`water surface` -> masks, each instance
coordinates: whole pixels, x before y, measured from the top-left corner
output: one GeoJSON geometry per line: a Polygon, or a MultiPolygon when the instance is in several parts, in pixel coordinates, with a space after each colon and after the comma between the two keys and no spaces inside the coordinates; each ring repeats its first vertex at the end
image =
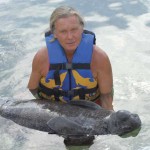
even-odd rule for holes
{"type": "MultiPolygon", "coordinates": [[[[72,1],[68,0],[30,0],[26,1],[20,0],[0,0],[0,79],[0,99],[10,97],[17,99],[31,99],[33,98],[26,88],[31,70],[32,60],[37,50],[44,46],[45,46],[43,33],[49,26],[49,19],[50,15],[55,8],[60,5],[69,5],[74,7],[79,10],[84,17],[86,24],[85,28],[93,31],[96,33],[97,41],[97,45],[103,49],[108,55],[112,65],[113,71],[115,95],[114,98],[114,109],[117,110],[124,109],[139,114],[143,123],[141,130],[137,137],[122,138],[118,136],[110,135],[96,137],[94,144],[89,147],[71,147],[67,149],[79,150],[79,149],[102,150],[150,150],[150,130],[149,132],[150,124],[149,112],[150,104],[150,57],[150,1],[148,0],[81,0],[72,1]]],[[[63,142],[63,138],[56,135],[49,135],[49,134],[22,127],[10,121],[0,117],[0,142],[1,150],[35,150],[39,149],[44,150],[67,150],[63,142]]],[[[0,104],[4,103],[1,99],[0,104]]]]}

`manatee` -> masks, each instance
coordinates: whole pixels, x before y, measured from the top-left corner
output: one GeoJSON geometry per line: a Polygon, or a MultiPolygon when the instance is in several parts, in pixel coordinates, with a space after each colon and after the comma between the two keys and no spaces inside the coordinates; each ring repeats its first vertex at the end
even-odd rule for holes
{"type": "Polygon", "coordinates": [[[64,137],[65,144],[80,145],[93,141],[95,135],[104,135],[108,134],[117,135],[121,136],[127,133],[129,133],[141,127],[141,121],[138,115],[130,112],[126,110],[112,111],[107,110],[102,108],[98,105],[93,102],[82,100],[71,101],[68,103],[64,103],[56,101],[50,101],[42,99],[37,100],[36,98],[31,100],[8,100],[7,102],[0,106],[0,115],[5,118],[9,119],[22,126],[29,128],[46,132],[50,134],[56,134],[60,136],[64,137]]]}

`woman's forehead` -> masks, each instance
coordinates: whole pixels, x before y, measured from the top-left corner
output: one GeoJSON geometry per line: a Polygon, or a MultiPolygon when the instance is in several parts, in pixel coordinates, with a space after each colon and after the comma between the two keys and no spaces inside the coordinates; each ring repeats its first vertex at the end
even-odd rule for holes
{"type": "Polygon", "coordinates": [[[81,26],[81,25],[78,18],[75,16],[68,16],[70,17],[60,18],[55,22],[55,29],[58,28],[72,27],[76,27],[81,26]]]}

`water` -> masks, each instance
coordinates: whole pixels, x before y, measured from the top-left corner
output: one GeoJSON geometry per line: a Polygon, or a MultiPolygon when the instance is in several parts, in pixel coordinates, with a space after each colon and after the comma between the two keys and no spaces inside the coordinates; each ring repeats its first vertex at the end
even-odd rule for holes
{"type": "MultiPolygon", "coordinates": [[[[81,0],[72,1],[66,0],[30,0],[26,1],[20,0],[0,0],[0,86],[0,99],[10,97],[18,99],[29,99],[33,98],[26,88],[31,70],[32,59],[38,49],[45,45],[43,32],[49,27],[49,17],[52,11],[59,5],[70,5],[78,9],[84,17],[86,22],[86,28],[95,32],[97,37],[97,44],[106,51],[110,58],[113,70],[115,95],[114,98],[114,110],[125,109],[139,114],[143,123],[141,130],[137,137],[122,138],[118,136],[109,135],[96,137],[94,144],[89,147],[69,147],[68,149],[77,150],[81,149],[90,150],[150,150],[150,130],[149,132],[150,124],[149,110],[150,106],[150,44],[150,0],[81,0]]],[[[1,117],[0,118],[0,150],[38,150],[65,150],[67,149],[63,143],[63,138],[56,135],[49,135],[46,133],[25,128],[18,125],[1,117]]],[[[0,103],[1,105],[3,103],[2,99],[0,103]]]]}

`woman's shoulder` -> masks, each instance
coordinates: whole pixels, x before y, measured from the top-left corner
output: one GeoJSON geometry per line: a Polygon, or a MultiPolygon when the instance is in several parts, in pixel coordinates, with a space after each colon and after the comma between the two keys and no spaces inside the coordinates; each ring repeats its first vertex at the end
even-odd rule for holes
{"type": "Polygon", "coordinates": [[[47,49],[48,48],[44,47],[40,49],[39,49],[35,55],[34,58],[34,60],[40,62],[44,61],[48,58],[48,54],[47,49]]]}
{"type": "Polygon", "coordinates": [[[47,59],[48,61],[47,49],[48,48],[44,47],[40,49],[36,52],[36,53],[33,59],[33,61],[32,65],[36,67],[37,69],[38,67],[39,65],[39,69],[41,65],[42,66],[46,61],[47,59]]]}
{"type": "Polygon", "coordinates": [[[92,55],[93,59],[94,60],[95,60],[99,62],[106,61],[110,60],[109,59],[107,54],[104,50],[99,47],[95,45],[93,47],[93,57],[92,55]]]}

